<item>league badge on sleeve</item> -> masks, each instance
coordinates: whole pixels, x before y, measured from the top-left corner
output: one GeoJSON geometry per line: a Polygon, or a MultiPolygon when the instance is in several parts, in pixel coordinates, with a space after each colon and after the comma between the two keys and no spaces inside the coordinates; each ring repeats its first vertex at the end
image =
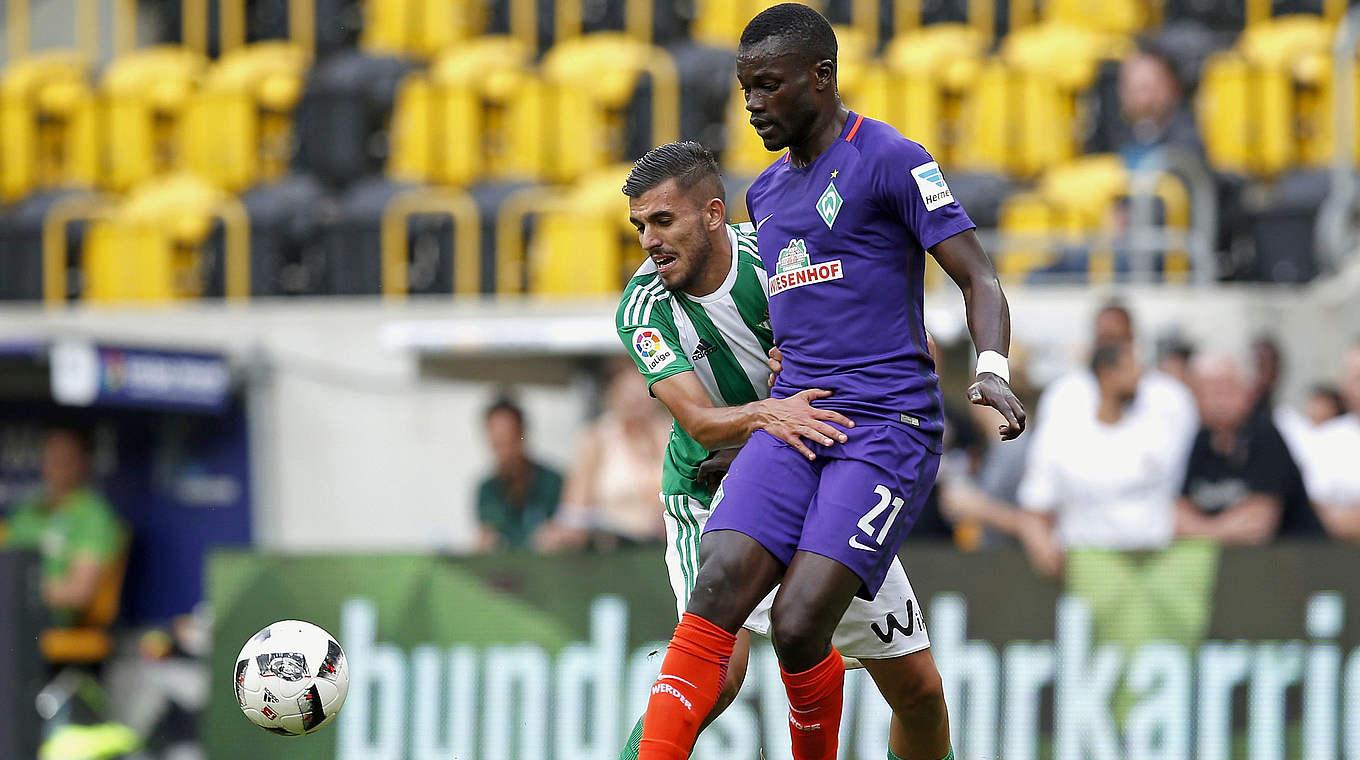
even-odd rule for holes
{"type": "Polygon", "coordinates": [[[927,211],[931,211],[953,202],[954,198],[936,161],[931,161],[912,169],[911,173],[917,184],[927,211]]]}
{"type": "Polygon", "coordinates": [[[667,366],[676,359],[676,355],[667,344],[659,332],[653,328],[643,327],[634,331],[632,345],[634,350],[646,369],[646,373],[653,373],[667,366]]]}

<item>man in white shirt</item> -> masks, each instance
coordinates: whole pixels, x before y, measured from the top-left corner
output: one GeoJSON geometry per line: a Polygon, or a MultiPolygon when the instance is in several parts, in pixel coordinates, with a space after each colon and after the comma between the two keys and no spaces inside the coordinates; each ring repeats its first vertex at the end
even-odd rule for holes
{"type": "MultiPolygon", "coordinates": [[[[1193,396],[1183,383],[1157,369],[1150,369],[1140,373],[1135,394],[1131,402],[1131,411],[1138,415],[1156,418],[1171,434],[1183,462],[1199,426],[1198,412],[1193,396]]],[[[1061,377],[1049,385],[1039,401],[1032,427],[1038,432],[1057,417],[1073,414],[1089,420],[1099,400],[1099,391],[1094,374],[1087,368],[1061,377]]],[[[1122,343],[1131,347],[1136,344],[1133,320],[1129,310],[1121,303],[1112,301],[1101,307],[1094,318],[1094,346],[1122,343]]]]}
{"type": "MultiPolygon", "coordinates": [[[[1215,544],[1200,538],[1173,542],[1176,498],[1181,488],[1187,451],[1185,430],[1179,420],[1168,420],[1156,406],[1137,400],[1148,388],[1129,341],[1099,345],[1093,353],[1090,374],[1096,386],[1095,398],[1084,408],[1052,409],[1036,433],[1018,498],[1027,515],[1018,520],[1018,534],[1036,570],[1051,576],[1063,575],[1065,592],[1084,601],[1091,613],[1095,641],[1114,642],[1131,652],[1142,643],[1165,638],[1193,645],[1206,631],[1218,554],[1215,544]]],[[[1116,693],[1114,711],[1121,719],[1134,698],[1125,690],[1116,693]]]]}
{"type": "Polygon", "coordinates": [[[1308,492],[1318,516],[1329,535],[1340,540],[1360,543],[1360,342],[1349,350],[1344,362],[1339,387],[1347,408],[1347,413],[1320,426],[1307,445],[1300,462],[1308,492]]]}
{"type": "Polygon", "coordinates": [[[1042,572],[1055,576],[1062,565],[1061,554],[1069,549],[1160,550],[1170,545],[1174,532],[1174,505],[1183,466],[1181,433],[1134,401],[1141,390],[1140,368],[1129,343],[1104,344],[1094,351],[1090,372],[1098,390],[1090,412],[1067,408],[1050,416],[1047,424],[1038,429],[1019,494],[1020,505],[1044,518],[1021,534],[1042,572]]]}

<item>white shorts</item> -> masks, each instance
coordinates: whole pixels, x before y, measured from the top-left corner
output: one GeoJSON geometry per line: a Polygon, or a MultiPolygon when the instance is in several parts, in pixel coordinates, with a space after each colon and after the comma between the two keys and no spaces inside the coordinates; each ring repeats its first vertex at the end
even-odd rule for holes
{"type": "MultiPolygon", "coordinates": [[[[895,559],[883,585],[873,601],[855,597],[833,635],[833,644],[843,656],[858,659],[885,659],[899,657],[929,648],[929,641],[921,609],[899,559],[895,559]]],[[[700,537],[711,510],[689,496],[660,494],[664,506],[667,537],[665,559],[672,588],[676,598],[678,615],[683,614],[698,572],[700,537]]],[[[770,612],[777,587],[761,601],[744,624],[744,628],[768,638],[770,628],[770,612]]]]}

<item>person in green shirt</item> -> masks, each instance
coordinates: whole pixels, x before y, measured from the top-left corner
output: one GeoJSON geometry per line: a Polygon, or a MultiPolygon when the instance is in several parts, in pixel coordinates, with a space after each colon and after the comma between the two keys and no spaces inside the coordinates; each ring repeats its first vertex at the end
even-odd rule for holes
{"type": "Polygon", "coordinates": [[[122,544],[122,531],[119,520],[111,506],[89,486],[92,440],[85,431],[73,428],[53,428],[45,437],[42,454],[42,487],[36,495],[20,504],[7,518],[2,540],[5,547],[37,550],[41,556],[42,595],[56,625],[69,625],[78,620],[94,599],[101,576],[118,557],[122,544]]]}
{"type": "Polygon", "coordinates": [[[515,403],[507,399],[500,399],[489,407],[484,417],[487,437],[495,463],[495,472],[480,483],[477,493],[477,509],[480,528],[478,548],[483,552],[507,548],[525,548],[534,546],[536,537],[557,511],[563,480],[559,473],[529,458],[526,451],[524,414],[515,403]]]}

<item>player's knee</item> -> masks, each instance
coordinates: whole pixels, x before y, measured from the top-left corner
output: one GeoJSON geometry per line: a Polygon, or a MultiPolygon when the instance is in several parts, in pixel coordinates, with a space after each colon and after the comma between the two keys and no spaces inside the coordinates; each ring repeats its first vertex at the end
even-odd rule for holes
{"type": "Polygon", "coordinates": [[[803,603],[790,593],[783,593],[776,597],[771,613],[771,637],[781,661],[787,666],[790,662],[812,668],[829,650],[832,630],[823,625],[811,605],[803,603]]]}
{"type": "Polygon", "coordinates": [[[740,611],[742,596],[742,577],[734,568],[720,558],[715,557],[704,562],[696,578],[687,610],[725,628],[730,628],[741,623],[748,613],[740,611]]]}
{"type": "Polygon", "coordinates": [[[913,714],[932,713],[943,709],[945,702],[942,680],[938,671],[933,666],[928,668],[917,668],[894,682],[893,694],[889,700],[894,712],[904,716],[913,714]]]}

